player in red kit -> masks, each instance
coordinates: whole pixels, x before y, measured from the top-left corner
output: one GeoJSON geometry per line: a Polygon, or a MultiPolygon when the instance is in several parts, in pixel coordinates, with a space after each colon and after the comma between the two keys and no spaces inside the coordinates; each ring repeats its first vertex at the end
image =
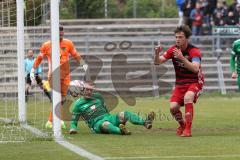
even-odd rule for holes
{"type": "Polygon", "coordinates": [[[201,55],[200,50],[196,47],[189,43],[189,37],[191,36],[191,32],[188,26],[180,26],[175,29],[174,33],[175,33],[176,44],[169,48],[167,51],[160,55],[163,47],[159,45],[155,47],[155,55],[154,62],[156,66],[163,63],[170,59],[172,59],[175,71],[176,77],[175,89],[173,90],[172,95],[170,99],[170,111],[171,113],[179,124],[179,126],[177,129],[177,135],[184,137],[191,137],[191,131],[193,116],[193,110],[194,112],[193,104],[197,101],[199,94],[202,90],[204,82],[204,78],[201,67],[201,55]],[[183,119],[182,113],[180,109],[181,106],[185,106],[185,116],[183,119]]]}

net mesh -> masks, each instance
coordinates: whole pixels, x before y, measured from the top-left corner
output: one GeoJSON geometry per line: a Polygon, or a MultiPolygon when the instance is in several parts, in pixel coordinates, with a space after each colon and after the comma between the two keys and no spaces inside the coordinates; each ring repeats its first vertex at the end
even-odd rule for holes
{"type": "MultiPolygon", "coordinates": [[[[24,141],[35,138],[36,136],[19,124],[18,119],[18,75],[17,52],[17,33],[16,10],[17,8],[15,0],[4,0],[0,2],[0,74],[0,98],[1,96],[0,105],[0,141],[5,142],[9,142],[24,141]]],[[[27,58],[27,53],[30,49],[33,50],[34,56],[38,54],[41,43],[49,39],[50,27],[46,23],[46,21],[49,17],[49,1],[45,0],[26,0],[24,6],[24,28],[25,32],[24,36],[25,46],[24,44],[25,58],[27,58]]],[[[28,100],[26,103],[27,124],[31,127],[36,128],[43,132],[51,132],[45,129],[45,125],[50,107],[49,101],[43,93],[42,89],[37,85],[32,85],[29,90],[28,100]]],[[[43,71],[47,69],[47,65],[44,62],[41,67],[43,71]]],[[[44,80],[46,76],[42,71],[39,76],[44,80]]],[[[23,72],[22,74],[26,76],[27,74],[23,72]]]]}

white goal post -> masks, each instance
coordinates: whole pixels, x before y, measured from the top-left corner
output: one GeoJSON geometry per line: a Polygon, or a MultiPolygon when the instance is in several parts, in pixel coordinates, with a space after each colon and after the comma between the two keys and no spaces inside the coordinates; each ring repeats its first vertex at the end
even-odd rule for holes
{"type": "Polygon", "coordinates": [[[25,78],[23,73],[25,72],[24,67],[24,0],[17,0],[17,40],[17,55],[18,63],[18,118],[20,123],[25,123],[26,121],[26,114],[25,95],[25,78]]]}
{"type": "Polygon", "coordinates": [[[51,30],[52,50],[52,62],[53,80],[52,78],[53,86],[53,91],[52,89],[53,97],[52,107],[53,111],[53,127],[54,137],[58,139],[61,138],[61,122],[59,118],[56,114],[56,112],[55,112],[57,108],[60,108],[61,100],[61,95],[59,91],[58,93],[60,86],[60,74],[59,70],[60,64],[60,59],[59,52],[60,54],[59,37],[59,5],[60,1],[58,0],[51,0],[51,30]]]}
{"type": "MultiPolygon", "coordinates": [[[[55,112],[61,103],[61,94],[62,93],[58,92],[60,87],[60,72],[59,74],[60,61],[59,52],[60,54],[59,41],[59,5],[60,1],[58,0],[52,0],[50,6],[51,4],[51,30],[52,52],[52,60],[53,82],[53,91],[52,89],[53,97],[52,105],[53,117],[53,134],[55,138],[61,138],[62,134],[61,133],[61,122],[59,118],[56,114],[55,112]]],[[[24,74],[24,1],[22,0],[17,0],[17,52],[18,58],[17,56],[18,62],[18,119],[20,123],[26,123],[26,115],[25,94],[25,78],[23,72],[24,74]]]]}
{"type": "MultiPolygon", "coordinates": [[[[53,81],[53,88],[52,92],[53,96],[52,99],[53,99],[52,103],[53,117],[53,134],[55,138],[60,138],[62,134],[61,133],[61,122],[59,118],[56,114],[57,107],[59,107],[60,109],[61,95],[59,91],[58,93],[60,86],[60,75],[59,71],[60,63],[60,59],[59,55],[60,51],[59,40],[59,5],[60,1],[58,0],[52,0],[50,5],[51,7],[51,30],[52,52],[52,61],[53,81]]],[[[17,27],[18,35],[17,33],[18,39],[17,37],[18,51],[18,79],[19,77],[18,84],[18,89],[19,97],[18,95],[19,117],[19,121],[21,122],[25,122],[26,120],[26,113],[24,85],[25,80],[24,77],[24,65],[23,67],[24,63],[23,64],[24,58],[24,15],[23,17],[24,9],[23,11],[24,1],[22,0],[17,0],[17,27]]]]}

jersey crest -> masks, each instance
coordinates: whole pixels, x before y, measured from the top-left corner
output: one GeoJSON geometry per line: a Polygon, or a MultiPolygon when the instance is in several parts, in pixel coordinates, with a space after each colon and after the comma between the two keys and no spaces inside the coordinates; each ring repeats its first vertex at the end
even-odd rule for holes
{"type": "Polygon", "coordinates": [[[66,47],[61,47],[62,51],[65,52],[66,51],[66,47]]]}
{"type": "Polygon", "coordinates": [[[89,108],[93,111],[96,111],[96,107],[97,106],[93,105],[89,108]]]}

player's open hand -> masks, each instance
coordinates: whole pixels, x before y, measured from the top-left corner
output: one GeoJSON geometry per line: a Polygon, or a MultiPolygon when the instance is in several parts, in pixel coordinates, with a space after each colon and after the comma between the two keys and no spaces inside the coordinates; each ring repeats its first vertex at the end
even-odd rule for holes
{"type": "Polygon", "coordinates": [[[163,50],[163,46],[162,45],[158,45],[156,46],[155,47],[155,54],[156,54],[160,55],[158,54],[163,50]]]}
{"type": "Polygon", "coordinates": [[[155,65],[159,65],[160,63],[159,58],[161,50],[162,52],[163,47],[163,45],[162,47],[159,43],[159,45],[155,47],[155,52],[154,63],[155,65]]]}
{"type": "Polygon", "coordinates": [[[233,72],[232,75],[232,79],[236,79],[238,76],[236,72],[233,72]]]}
{"type": "Polygon", "coordinates": [[[175,58],[176,58],[180,60],[182,60],[184,57],[180,49],[176,48],[173,50],[174,59],[175,58]]]}

